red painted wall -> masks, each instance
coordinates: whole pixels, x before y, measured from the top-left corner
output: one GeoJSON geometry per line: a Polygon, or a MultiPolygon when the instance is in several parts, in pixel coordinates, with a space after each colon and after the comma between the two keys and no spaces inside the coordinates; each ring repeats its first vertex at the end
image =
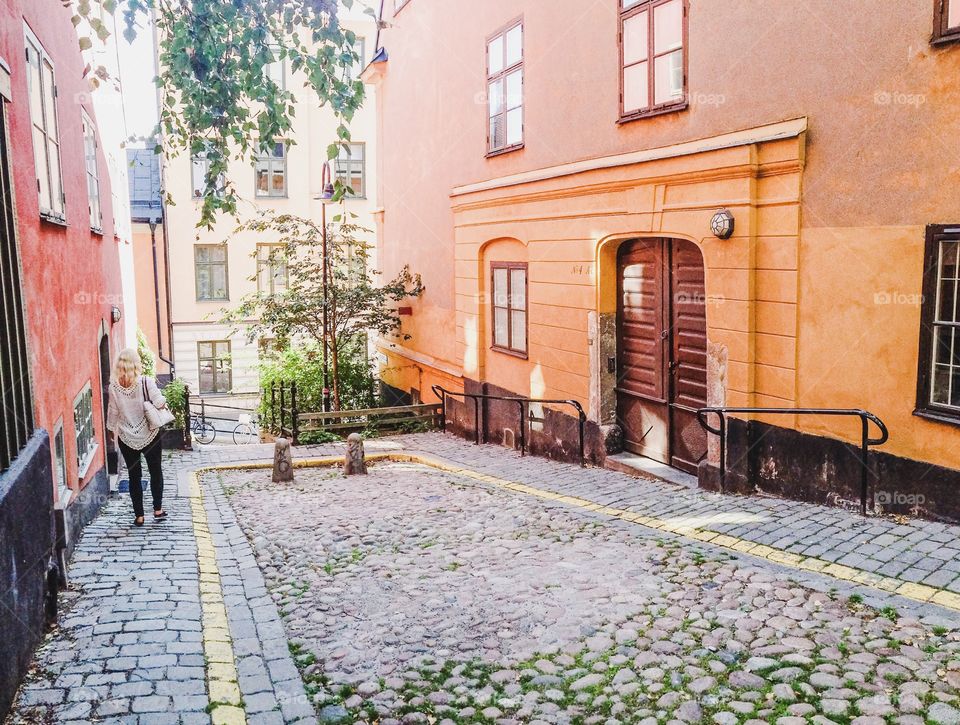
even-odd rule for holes
{"type": "Polygon", "coordinates": [[[96,118],[83,74],[84,65],[69,10],[58,0],[0,0],[0,55],[11,69],[14,100],[8,107],[25,302],[31,354],[36,423],[53,434],[56,423],[62,416],[68,481],[73,490],[79,487],[73,408],[74,400],[89,381],[93,390],[95,426],[100,447],[82,483],[86,484],[104,465],[103,427],[98,355],[99,333],[102,323],[110,333],[112,358],[123,341],[113,339],[114,333],[122,336],[122,326],[111,324],[111,306],[122,307],[121,277],[107,165],[102,150],[98,155],[103,234],[95,234],[90,230],[81,113],[83,107],[96,124],[96,118]],[[40,220],[31,134],[23,25],[28,25],[55,63],[62,177],[66,198],[67,227],[40,220]]]}

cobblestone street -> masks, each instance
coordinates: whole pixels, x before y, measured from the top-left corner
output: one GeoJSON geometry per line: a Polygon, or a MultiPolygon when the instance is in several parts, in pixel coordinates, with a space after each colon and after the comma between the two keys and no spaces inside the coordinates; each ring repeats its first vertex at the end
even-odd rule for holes
{"type": "MultiPolygon", "coordinates": [[[[301,468],[293,485],[272,485],[268,470],[238,464],[269,461],[270,446],[208,449],[167,458],[169,521],[134,530],[126,497],[115,499],[83,536],[71,567],[72,587],[59,627],[38,652],[36,670],[22,690],[13,722],[302,722],[405,721],[592,723],[674,722],[761,723],[960,723],[960,617],[955,606],[958,531],[928,522],[904,523],[794,502],[717,496],[599,469],[581,469],[435,433],[367,442],[367,452],[423,452],[420,460],[373,461],[370,476],[345,479],[332,467],[301,468]],[[912,561],[896,573],[872,568],[873,560],[912,561]]],[[[298,459],[343,454],[340,445],[298,448],[298,459]]]]}

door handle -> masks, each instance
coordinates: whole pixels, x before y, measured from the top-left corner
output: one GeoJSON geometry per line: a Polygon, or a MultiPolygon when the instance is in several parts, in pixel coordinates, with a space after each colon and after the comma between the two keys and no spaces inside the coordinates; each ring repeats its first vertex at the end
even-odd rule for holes
{"type": "Polygon", "coordinates": [[[663,330],[660,335],[660,339],[662,340],[666,340],[669,336],[669,330],[663,330]]]}

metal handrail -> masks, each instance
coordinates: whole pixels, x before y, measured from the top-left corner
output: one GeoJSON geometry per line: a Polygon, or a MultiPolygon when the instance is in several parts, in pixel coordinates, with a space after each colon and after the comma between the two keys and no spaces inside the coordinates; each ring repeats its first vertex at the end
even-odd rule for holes
{"type": "Polygon", "coordinates": [[[441,430],[446,431],[446,396],[451,395],[465,398],[471,398],[474,404],[475,445],[480,444],[479,403],[481,399],[509,401],[518,403],[521,457],[526,455],[526,427],[527,413],[525,409],[530,403],[564,405],[570,405],[577,411],[578,425],[579,459],[581,467],[585,467],[585,424],[587,417],[582,405],[577,400],[567,399],[535,399],[516,396],[502,396],[485,394],[450,391],[438,385],[432,385],[431,389],[441,402],[442,413],[441,418],[441,430]]]}
{"type": "Polygon", "coordinates": [[[720,491],[725,493],[726,460],[727,414],[788,415],[820,415],[858,417],[861,422],[861,439],[859,452],[861,485],[861,514],[866,515],[869,470],[868,461],[869,447],[883,445],[889,438],[888,429],[881,419],[868,411],[860,409],[798,408],[727,407],[703,407],[697,410],[697,420],[707,432],[720,436],[720,491]],[[705,417],[710,414],[717,414],[719,421],[719,427],[715,428],[708,423],[705,417]],[[871,438],[869,428],[870,421],[875,424],[880,433],[880,438],[871,438]]]}

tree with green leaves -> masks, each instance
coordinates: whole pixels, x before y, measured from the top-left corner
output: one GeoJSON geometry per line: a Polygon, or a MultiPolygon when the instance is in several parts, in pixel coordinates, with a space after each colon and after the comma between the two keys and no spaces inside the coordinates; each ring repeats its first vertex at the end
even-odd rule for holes
{"type": "MultiPolygon", "coordinates": [[[[365,97],[363,82],[350,76],[349,69],[359,61],[356,35],[339,23],[339,11],[359,5],[376,18],[376,11],[357,0],[62,0],[65,6],[72,7],[81,49],[91,48],[96,38],[104,42],[111,34],[104,20],[107,14],[122,13],[127,41],[135,37],[144,20],[153,16],[159,42],[160,75],[157,79],[161,102],[158,137],[162,139],[164,153],[174,156],[183,153],[206,156],[208,167],[199,226],[211,228],[218,212],[237,216],[238,195],[226,172],[231,159],[251,159],[264,148],[272,148],[277,142],[294,143],[289,137],[294,115],[293,95],[274,82],[264,70],[270,63],[284,61],[314,90],[321,106],[329,106],[339,120],[338,141],[328,147],[328,157],[333,160],[342,144],[350,140],[349,123],[365,97]]],[[[104,68],[88,68],[92,86],[107,76],[104,68]]],[[[347,190],[337,181],[335,198],[340,199],[347,190]]]]}
{"type": "Polygon", "coordinates": [[[387,338],[410,339],[401,329],[398,307],[403,300],[419,297],[424,291],[420,276],[405,266],[395,278],[380,286],[373,281],[381,273],[368,269],[371,246],[360,238],[369,231],[349,219],[335,217],[327,229],[326,243],[327,247],[326,281],[324,277],[324,231],[321,224],[299,216],[263,213],[239,226],[238,231],[255,231],[264,238],[278,239],[278,243],[266,260],[273,269],[285,264],[289,281],[285,289],[270,292],[260,291],[244,297],[236,308],[224,312],[223,322],[245,329],[248,342],[263,337],[289,342],[308,339],[322,349],[324,344],[328,346],[334,410],[341,410],[340,379],[340,355],[356,345],[357,336],[372,333],[387,338]]]}

